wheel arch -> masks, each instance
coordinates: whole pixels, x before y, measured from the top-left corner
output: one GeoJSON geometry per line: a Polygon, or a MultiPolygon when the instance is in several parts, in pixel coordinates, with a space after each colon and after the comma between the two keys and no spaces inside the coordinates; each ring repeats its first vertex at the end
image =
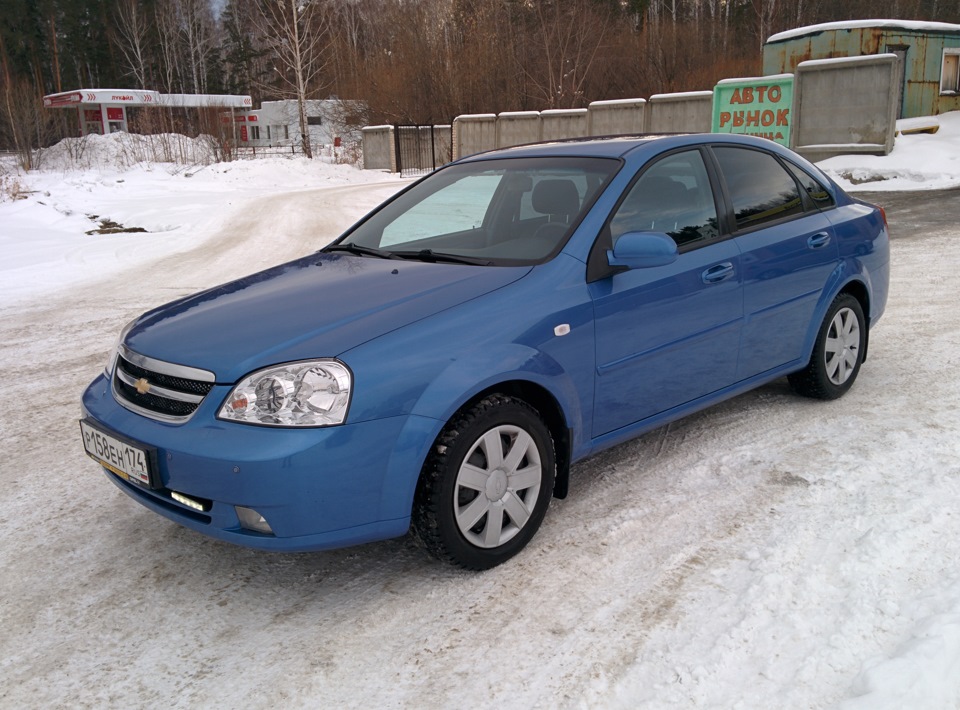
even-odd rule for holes
{"type": "Polygon", "coordinates": [[[870,294],[866,284],[862,281],[858,279],[854,279],[847,282],[838,292],[834,297],[841,294],[848,294],[856,298],[860,305],[864,315],[866,322],[867,320],[864,337],[864,345],[862,357],[862,362],[866,361],[869,350],[870,320],[870,294]]]}
{"type": "Polygon", "coordinates": [[[420,396],[411,413],[428,417],[446,423],[490,394],[499,393],[525,401],[536,409],[545,422],[553,438],[557,465],[554,497],[563,498],[567,494],[569,466],[584,428],[585,406],[592,404],[592,389],[588,392],[579,391],[575,380],[558,361],[542,350],[516,344],[511,344],[470,354],[453,362],[437,376],[420,396]]]}
{"type": "Polygon", "coordinates": [[[812,356],[816,338],[831,305],[840,294],[849,294],[858,300],[867,322],[863,358],[865,362],[869,340],[870,310],[870,286],[867,280],[869,276],[861,271],[852,270],[848,264],[841,264],[833,273],[820,294],[819,301],[809,324],[803,351],[804,355],[803,365],[808,364],[812,356]]]}
{"type": "Polygon", "coordinates": [[[556,469],[553,497],[561,499],[567,497],[572,443],[572,429],[568,426],[564,412],[559,402],[551,392],[541,385],[529,380],[511,379],[491,385],[476,393],[460,406],[454,416],[470,408],[483,399],[493,394],[501,394],[522,400],[531,405],[543,419],[553,438],[556,469]]]}

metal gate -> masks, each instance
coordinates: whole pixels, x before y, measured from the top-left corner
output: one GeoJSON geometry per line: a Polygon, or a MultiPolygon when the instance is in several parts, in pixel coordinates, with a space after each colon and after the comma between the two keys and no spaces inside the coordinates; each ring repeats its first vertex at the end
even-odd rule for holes
{"type": "Polygon", "coordinates": [[[448,125],[396,125],[394,132],[396,145],[397,169],[402,176],[413,176],[425,174],[452,160],[452,127],[448,125]]]}

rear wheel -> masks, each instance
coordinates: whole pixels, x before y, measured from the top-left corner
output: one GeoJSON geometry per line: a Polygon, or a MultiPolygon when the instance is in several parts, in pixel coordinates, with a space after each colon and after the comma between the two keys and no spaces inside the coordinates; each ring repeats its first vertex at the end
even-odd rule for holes
{"type": "Polygon", "coordinates": [[[424,466],[415,498],[412,522],[414,533],[433,555],[469,569],[481,570],[496,566],[519,552],[535,534],[542,521],[551,498],[555,474],[555,457],[552,436],[536,410],[522,400],[501,395],[491,395],[454,417],[442,431],[424,466]]]}
{"type": "Polygon", "coordinates": [[[810,362],[805,370],[789,375],[790,385],[801,395],[827,400],[839,398],[853,385],[862,363],[866,336],[866,327],[862,308],[858,300],[849,294],[840,294],[834,299],[821,326],[810,362]]]}

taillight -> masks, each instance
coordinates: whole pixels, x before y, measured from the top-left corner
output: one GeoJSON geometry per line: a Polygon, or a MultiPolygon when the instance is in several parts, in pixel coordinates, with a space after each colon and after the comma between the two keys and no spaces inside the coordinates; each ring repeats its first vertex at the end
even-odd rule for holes
{"type": "Polygon", "coordinates": [[[876,205],[879,210],[883,219],[885,227],[888,226],[886,214],[884,209],[882,206],[876,205]]]}

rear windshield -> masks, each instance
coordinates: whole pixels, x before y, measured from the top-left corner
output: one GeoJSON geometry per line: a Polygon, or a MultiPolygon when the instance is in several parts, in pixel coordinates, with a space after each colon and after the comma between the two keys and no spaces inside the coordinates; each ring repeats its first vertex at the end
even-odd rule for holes
{"type": "Polygon", "coordinates": [[[341,244],[353,244],[399,254],[425,251],[474,258],[483,263],[511,265],[539,263],[556,254],[601,190],[620,166],[620,161],[614,159],[541,157],[485,160],[450,166],[435,173],[375,213],[351,232],[341,244]]]}

